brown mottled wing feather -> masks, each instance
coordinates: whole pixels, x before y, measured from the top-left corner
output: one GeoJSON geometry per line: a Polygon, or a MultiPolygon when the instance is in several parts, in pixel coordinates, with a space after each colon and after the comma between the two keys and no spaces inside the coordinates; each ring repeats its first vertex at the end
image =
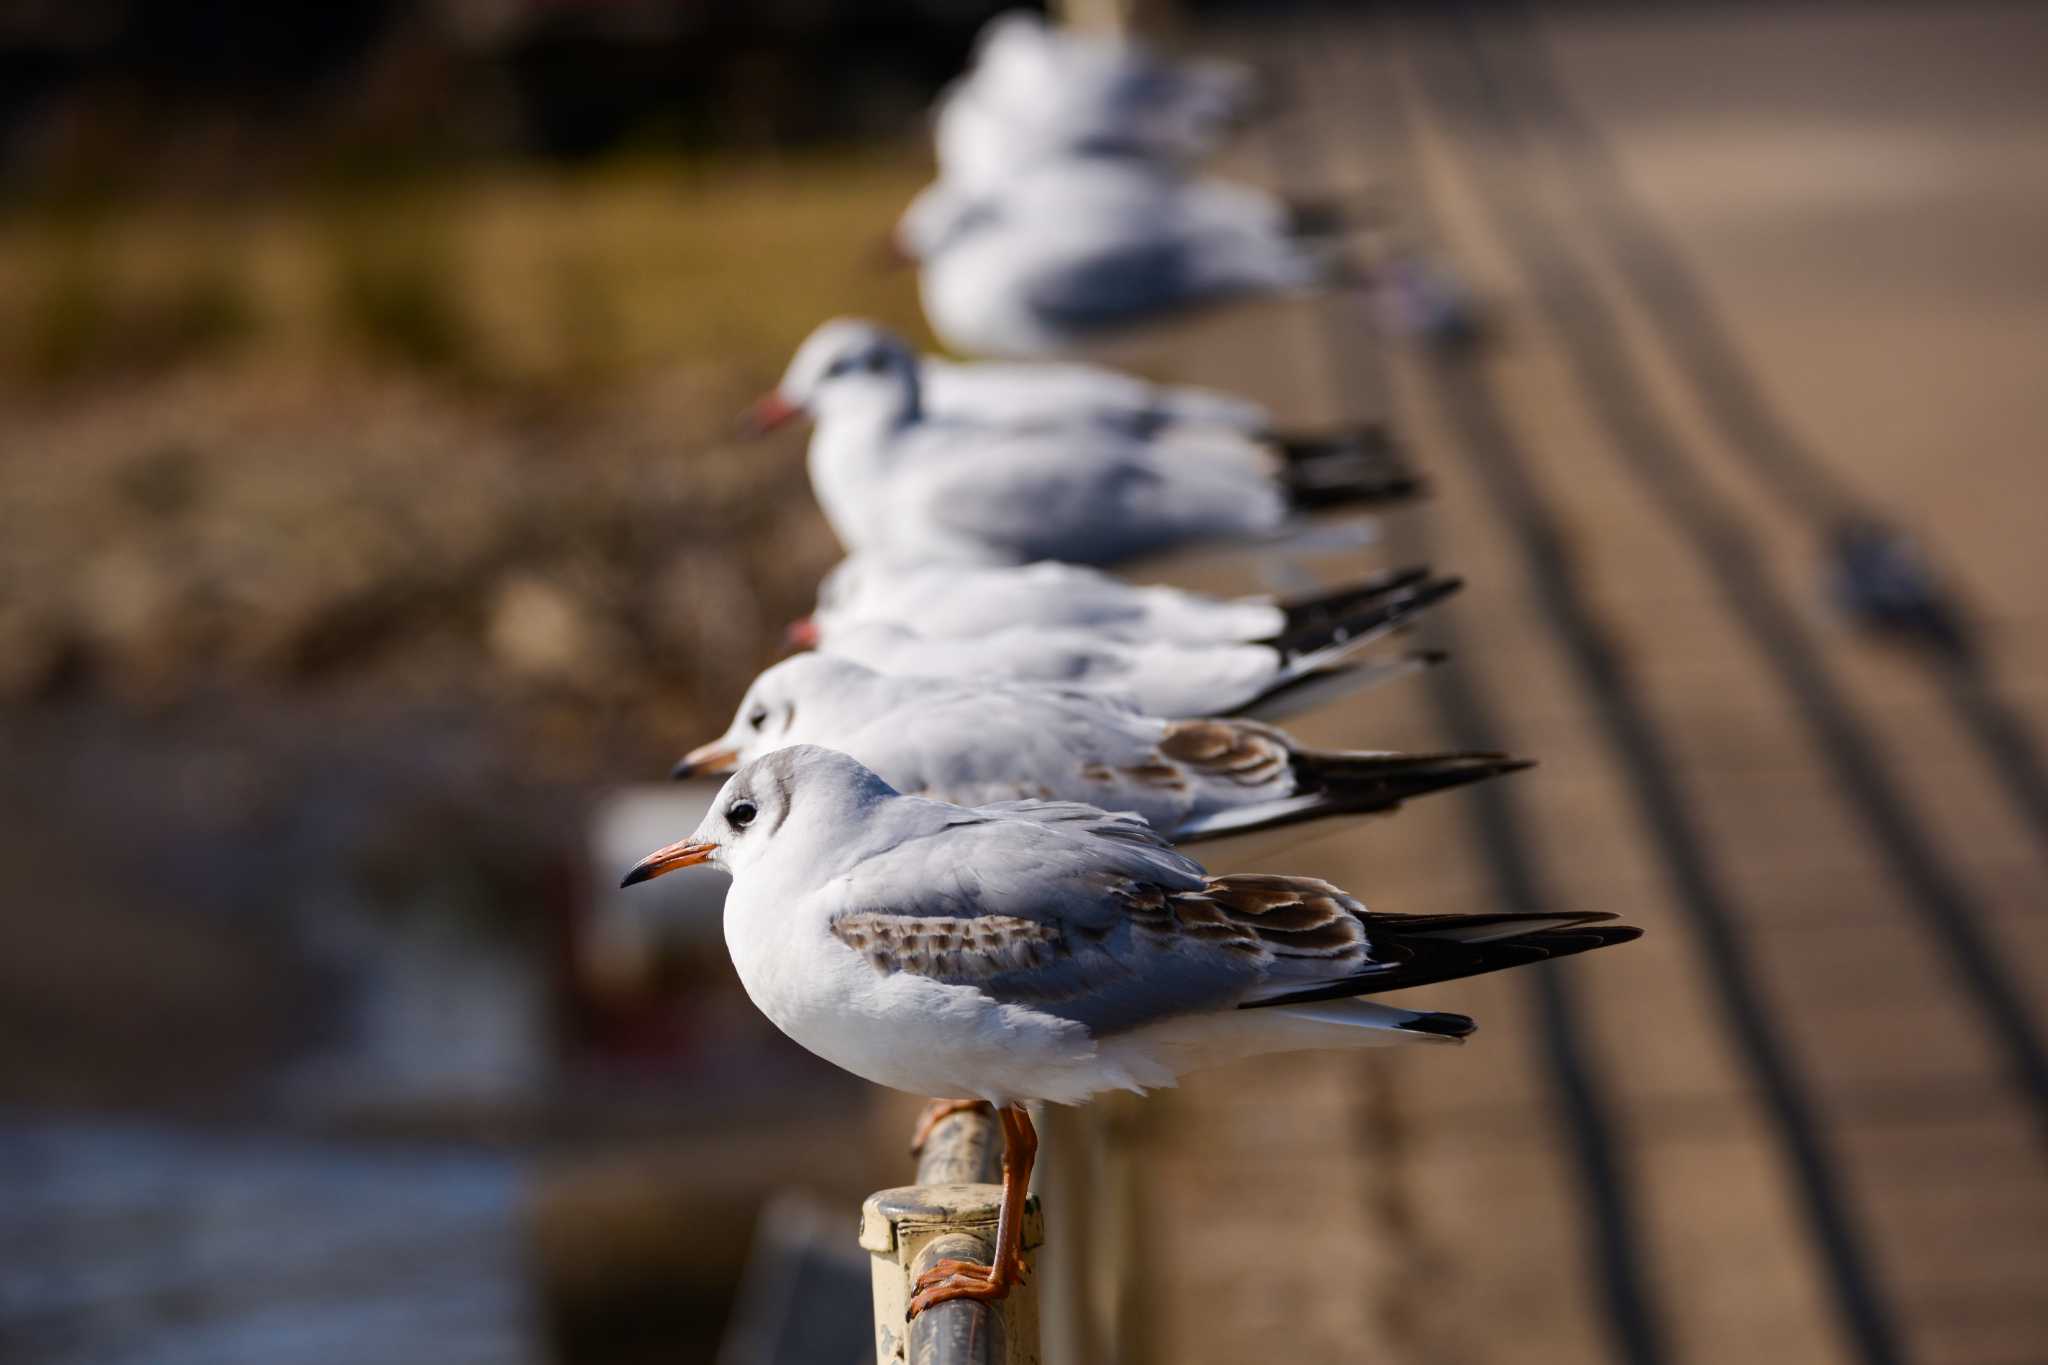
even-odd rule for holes
{"type": "Polygon", "coordinates": [[[1260,787],[1276,782],[1288,772],[1292,745],[1281,731],[1253,721],[1217,719],[1181,720],[1169,724],[1158,745],[1161,757],[1204,777],[1219,779],[1241,787],[1260,787]]]}
{"type": "Polygon", "coordinates": [[[903,972],[950,981],[969,982],[1050,965],[1062,933],[1055,923],[997,914],[972,917],[921,917],[871,911],[844,914],[831,921],[831,931],[840,941],[861,954],[879,973],[903,972]]]}
{"type": "Polygon", "coordinates": [[[1268,973],[1293,976],[1304,970],[1320,975],[1348,974],[1367,965],[1370,944],[1365,925],[1367,912],[1362,904],[1332,884],[1315,879],[1263,874],[1243,874],[1210,879],[1203,891],[1172,896],[1158,921],[1142,924],[1143,930],[1163,936],[1192,933],[1258,956],[1268,973]]]}
{"type": "Polygon", "coordinates": [[[1075,804],[1021,802],[981,808],[991,820],[950,830],[948,839],[908,842],[861,864],[838,882],[841,906],[830,920],[832,933],[883,975],[905,972],[1081,1023],[1099,1037],[1176,1015],[1394,989],[1551,956],[1544,939],[1600,938],[1584,927],[1607,916],[1377,916],[1327,881],[1268,874],[1208,878],[1138,822],[1075,804]]]}

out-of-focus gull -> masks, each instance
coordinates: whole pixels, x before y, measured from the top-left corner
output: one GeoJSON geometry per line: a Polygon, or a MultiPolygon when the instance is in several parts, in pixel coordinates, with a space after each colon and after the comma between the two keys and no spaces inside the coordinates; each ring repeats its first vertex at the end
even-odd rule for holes
{"type": "Polygon", "coordinates": [[[1024,801],[969,808],[901,794],[849,756],[807,744],[774,751],[737,771],[691,836],[654,852],[625,875],[626,886],[707,861],[733,876],[722,916],[736,972],[754,1004],[792,1040],[857,1076],[913,1095],[972,1098],[997,1107],[1005,1134],[1003,1197],[991,1267],[941,1261],[916,1282],[911,1315],[953,1298],[999,1299],[1019,1275],[1019,1232],[1036,1139],[1024,1102],[1080,1103],[1103,1091],[1172,1085],[1183,1073],[1248,1057],[1295,1050],[1457,1041],[1474,1029],[1466,1016],[1384,1006],[1359,997],[1455,979],[1625,942],[1639,932],[1598,913],[1384,915],[1320,879],[1259,874],[1212,877],[1137,818],[1075,803],[1024,801]]]}
{"type": "Polygon", "coordinates": [[[935,150],[943,175],[964,185],[989,188],[1019,170],[1053,158],[1116,154],[1189,161],[1212,150],[1227,130],[1250,114],[1259,94],[1257,78],[1242,64],[1215,60],[1171,61],[1138,44],[1053,28],[1030,12],[1012,11],[992,19],[979,37],[970,69],[943,92],[934,110],[935,150]]]}
{"type": "Polygon", "coordinates": [[[1274,422],[1268,409],[1253,400],[1201,387],[1157,384],[1108,367],[1060,362],[958,362],[927,354],[919,362],[920,395],[928,412],[989,425],[1027,425],[1092,420],[1145,436],[1174,425],[1229,428],[1252,436],[1270,434],[1274,422]]]}
{"type": "Polygon", "coordinates": [[[1420,484],[1389,449],[1369,445],[1302,453],[1300,459],[1229,430],[1172,428],[1148,437],[1083,420],[1069,425],[999,426],[928,412],[923,404],[916,357],[899,338],[872,323],[842,318],[819,327],[799,348],[777,389],[755,404],[750,419],[756,430],[772,427],[808,411],[816,421],[807,459],[813,488],[837,536],[849,552],[878,552],[896,560],[947,559],[1014,563],[1042,559],[1103,564],[1184,545],[1223,540],[1284,540],[1301,532],[1301,514],[1320,508],[1388,503],[1413,497],[1420,484]]]}
{"type": "Polygon", "coordinates": [[[825,651],[887,673],[940,677],[1029,680],[1128,697],[1147,714],[1170,717],[1242,714],[1273,718],[1292,714],[1383,679],[1385,674],[1361,667],[1358,659],[1366,647],[1458,588],[1458,579],[1432,580],[1364,605],[1355,615],[1338,614],[1329,625],[1308,630],[1284,644],[1187,644],[1157,640],[1121,640],[1085,629],[1012,626],[971,637],[927,637],[896,623],[870,622],[833,630],[820,644],[825,651]]]}
{"type": "Polygon", "coordinates": [[[776,664],[754,680],[724,735],[690,752],[675,768],[677,778],[727,772],[776,749],[809,742],[849,754],[902,792],[968,805],[1022,798],[1069,800],[1138,814],[1169,839],[1184,841],[1274,827],[1329,816],[1393,811],[1407,799],[1518,770],[1529,765],[1496,753],[1401,753],[1309,750],[1273,726],[1240,719],[1166,720],[1147,716],[1113,697],[1045,684],[885,675],[843,658],[807,653],[776,664]]]}
{"type": "Polygon", "coordinates": [[[791,628],[794,643],[828,646],[834,632],[869,622],[894,623],[932,637],[972,637],[1011,627],[1082,628],[1119,639],[1168,641],[1186,644],[1265,643],[1285,648],[1322,635],[1337,619],[1355,618],[1374,602],[1396,600],[1430,579],[1429,569],[1417,566],[1388,571],[1284,601],[1267,596],[1223,598],[1165,585],[1135,585],[1098,568],[1046,561],[1023,565],[989,565],[931,561],[902,564],[866,554],[844,559],[822,580],[813,616],[791,628]]]}
{"type": "Polygon", "coordinates": [[[1247,191],[1227,192],[1213,182],[1191,181],[1153,168],[1096,160],[1049,163],[1000,191],[973,191],[941,179],[920,193],[898,223],[897,245],[918,260],[920,296],[928,323],[949,347],[970,354],[1028,359],[1071,351],[1133,326],[1201,305],[1244,295],[1293,293],[1345,282],[1353,277],[1340,252],[1291,233],[1284,208],[1277,213],[1247,191]]]}

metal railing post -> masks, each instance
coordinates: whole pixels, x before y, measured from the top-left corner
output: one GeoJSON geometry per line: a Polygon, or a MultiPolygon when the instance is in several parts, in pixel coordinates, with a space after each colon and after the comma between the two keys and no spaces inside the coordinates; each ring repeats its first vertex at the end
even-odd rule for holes
{"type": "Polygon", "coordinates": [[[859,1244],[870,1252],[877,1365],[1039,1365],[1035,1251],[1045,1238],[1037,1196],[1028,1202],[1021,1234],[1027,1276],[997,1305],[955,1299],[905,1322],[910,1286],[921,1272],[939,1259],[952,1258],[989,1263],[1000,1206],[1000,1185],[995,1183],[1002,1144],[995,1119],[984,1112],[951,1115],[934,1128],[919,1159],[916,1185],[884,1190],[869,1196],[863,1207],[859,1244]]]}

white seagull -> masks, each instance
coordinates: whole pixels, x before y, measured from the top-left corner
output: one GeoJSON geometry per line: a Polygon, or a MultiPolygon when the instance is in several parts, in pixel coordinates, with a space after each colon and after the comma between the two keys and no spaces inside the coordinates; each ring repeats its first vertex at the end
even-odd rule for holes
{"type": "Polygon", "coordinates": [[[1335,247],[1298,236],[1286,205],[1249,188],[1182,177],[1165,168],[1107,158],[1049,162],[1001,188],[977,190],[941,179],[919,193],[898,223],[896,246],[918,262],[920,299],[932,330],[952,349],[978,355],[1031,359],[1071,351],[1118,331],[1201,305],[1246,295],[1302,292],[1350,281],[1354,274],[1335,247]]]}
{"type": "Polygon", "coordinates": [[[733,875],[722,922],[733,965],[752,1001],[786,1035],[821,1057],[873,1083],[928,1097],[963,1097],[996,1106],[1005,1134],[1003,1197],[991,1267],[943,1261],[917,1280],[910,1314],[955,1298],[1000,1299],[1019,1275],[1019,1230],[1036,1140],[1025,1102],[1080,1103],[1103,1091],[1167,1086],[1194,1069],[1277,1051],[1456,1041],[1474,1029],[1468,1017],[1380,1005],[1357,997],[1440,982],[1625,942],[1639,933],[1603,914],[1380,914],[1319,879],[1272,875],[1211,876],[1136,818],[1073,803],[1016,802],[971,808],[902,795],[847,755],[800,745],[758,758],[729,779],[695,833],[646,857],[623,878],[625,886],[707,861],[733,875]]]}
{"type": "Polygon", "coordinates": [[[972,638],[931,639],[892,623],[854,626],[836,635],[829,652],[884,673],[969,679],[1021,679],[1110,695],[1152,716],[1169,717],[1240,715],[1275,720],[1300,713],[1440,661],[1442,654],[1426,652],[1365,663],[1355,657],[1380,631],[1294,655],[1266,645],[1201,645],[1115,640],[1083,630],[1007,629],[972,638]]]}
{"type": "MultiPolygon", "coordinates": [[[[1086,628],[1013,626],[970,637],[928,637],[898,623],[855,623],[820,638],[820,649],[885,673],[917,676],[1035,681],[1115,695],[1158,717],[1186,717],[1240,714],[1274,718],[1295,713],[1385,679],[1387,667],[1367,667],[1358,660],[1365,648],[1460,588],[1460,579],[1439,579],[1418,583],[1276,642],[1187,644],[1157,639],[1120,639],[1086,628]]],[[[1407,672],[1409,665],[1397,662],[1394,672],[1407,672]]]]}
{"type": "Polygon", "coordinates": [[[1143,436],[1170,426],[1222,427],[1259,437],[1273,431],[1271,411],[1253,400],[1202,387],[1158,384],[1109,367],[1077,363],[1037,362],[961,362],[925,354],[918,363],[922,403],[931,414],[989,425],[1017,426],[1090,420],[1143,436]]]}
{"type": "Polygon", "coordinates": [[[1363,448],[1289,461],[1284,453],[1225,429],[1173,429],[1148,438],[1083,420],[1067,426],[989,426],[925,411],[915,355],[897,336],[871,323],[843,318],[819,327],[799,348],[777,389],[753,405],[749,422],[761,431],[808,412],[816,421],[807,459],[813,488],[835,532],[848,552],[877,552],[896,560],[940,559],[1014,563],[1042,559],[1101,564],[1194,543],[1231,539],[1276,541],[1302,534],[1302,514],[1320,508],[1397,501],[1415,496],[1420,484],[1386,449],[1363,448]]]}
{"type": "Polygon", "coordinates": [[[791,642],[811,647],[829,643],[835,633],[866,622],[897,624],[931,637],[974,637],[1011,627],[1084,628],[1112,638],[1199,644],[1300,642],[1379,602],[1397,601],[1431,579],[1427,568],[1413,567],[1377,574],[1316,593],[1282,600],[1269,596],[1224,598],[1164,585],[1134,585],[1110,573],[1085,566],[1046,561],[1023,565],[989,565],[931,561],[901,564],[870,555],[854,555],[834,567],[821,582],[813,614],[791,626],[791,642]]]}
{"type": "Polygon", "coordinates": [[[991,20],[981,32],[970,69],[944,91],[934,110],[935,151],[943,174],[964,184],[990,186],[1016,171],[1048,159],[1110,152],[1190,161],[1212,150],[1223,133],[1249,115],[1258,96],[1256,77],[1241,64],[1213,60],[1170,62],[1139,45],[1050,27],[1040,16],[1013,10],[991,20]]]}
{"type": "Polygon", "coordinates": [[[731,771],[769,752],[798,744],[814,744],[847,753],[903,792],[968,805],[1023,798],[1070,800],[1137,815],[1176,843],[1276,827],[1327,816],[1390,812],[1407,799],[1525,768],[1527,763],[1493,753],[1404,753],[1306,750],[1284,732],[1259,722],[1220,718],[1169,720],[1146,716],[1112,697],[1040,684],[884,675],[848,660],[808,653],[779,662],[753,681],[724,735],[691,751],[673,770],[678,778],[731,771]]]}

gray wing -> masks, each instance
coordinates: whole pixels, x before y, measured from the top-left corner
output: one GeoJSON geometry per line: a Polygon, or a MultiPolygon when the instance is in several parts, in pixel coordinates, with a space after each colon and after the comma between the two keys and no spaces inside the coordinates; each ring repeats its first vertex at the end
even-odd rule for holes
{"type": "Polygon", "coordinates": [[[933,525],[982,545],[997,548],[1019,561],[1050,558],[1082,563],[1155,548],[1183,533],[1177,525],[1160,525],[1155,508],[1172,498],[1161,471],[1144,462],[1120,460],[1112,454],[1100,460],[1063,458],[1071,453],[1058,448],[1047,458],[962,461],[924,472],[916,504],[933,525]]]}
{"type": "Polygon", "coordinates": [[[1272,990],[1350,977],[1369,964],[1362,906],[1329,884],[1298,878],[1210,878],[1138,821],[1071,802],[1018,802],[983,808],[987,823],[953,828],[946,839],[911,841],[861,863],[839,883],[841,902],[831,921],[832,932],[882,974],[908,973],[1081,1023],[1095,1036],[1117,1033],[1174,1015],[1236,1007],[1272,990]]]}
{"type": "Polygon", "coordinates": [[[973,459],[928,459],[897,488],[903,507],[941,531],[1019,559],[1095,563],[1130,557],[1200,536],[1254,534],[1270,531],[1286,520],[1285,496],[1250,463],[1167,459],[1142,447],[1047,439],[989,446],[973,459]]]}
{"type": "Polygon", "coordinates": [[[1174,237],[1134,241],[1037,271],[1023,293],[1029,308],[1055,326],[1080,331],[1111,326],[1191,304],[1206,292],[1198,261],[1188,242],[1174,237]]]}

